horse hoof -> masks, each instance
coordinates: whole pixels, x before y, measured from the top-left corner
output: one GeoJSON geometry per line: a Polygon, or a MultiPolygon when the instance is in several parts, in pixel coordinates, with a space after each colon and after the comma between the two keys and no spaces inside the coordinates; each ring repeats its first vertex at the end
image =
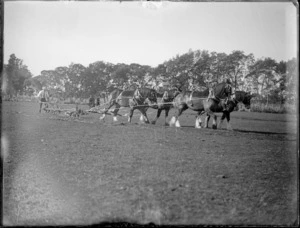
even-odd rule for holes
{"type": "Polygon", "coordinates": [[[156,124],[156,121],[154,121],[150,122],[154,125],[156,124]]]}
{"type": "Polygon", "coordinates": [[[212,129],[217,129],[217,127],[218,126],[214,125],[213,124],[212,129]]]}

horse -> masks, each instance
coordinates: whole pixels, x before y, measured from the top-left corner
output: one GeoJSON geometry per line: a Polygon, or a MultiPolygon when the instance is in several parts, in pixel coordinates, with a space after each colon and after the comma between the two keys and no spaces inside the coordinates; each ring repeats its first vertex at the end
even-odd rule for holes
{"type": "MultiPolygon", "coordinates": [[[[207,89],[203,91],[184,91],[175,97],[174,102],[173,100],[173,105],[177,110],[177,112],[175,116],[173,116],[169,124],[171,126],[175,125],[176,127],[180,127],[179,118],[182,113],[186,110],[188,109],[192,109],[193,111],[197,111],[199,116],[203,114],[205,110],[204,105],[204,101],[208,99],[208,94],[209,96],[211,90],[207,89]]],[[[232,92],[231,87],[226,83],[219,83],[213,88],[212,88],[214,96],[213,100],[217,103],[220,103],[221,99],[225,99],[225,98],[230,96],[232,92]]],[[[198,128],[198,117],[196,120],[195,127],[198,128]]]]}
{"type": "MultiPolygon", "coordinates": [[[[207,128],[210,117],[213,116],[213,123],[212,127],[213,129],[217,129],[217,116],[216,117],[215,113],[219,112],[223,113],[219,123],[218,128],[220,128],[220,127],[226,117],[227,123],[227,128],[228,130],[232,130],[232,128],[230,124],[230,114],[235,108],[239,102],[242,102],[248,110],[250,108],[251,100],[253,96],[249,93],[244,91],[235,91],[233,98],[228,101],[226,111],[223,111],[222,100],[218,103],[212,98],[203,101],[204,108],[206,113],[205,123],[204,127],[207,128]]],[[[198,128],[201,128],[201,119],[199,114],[196,120],[196,124],[198,128]],[[198,125],[197,123],[198,120],[198,125]]]]}
{"type": "Polygon", "coordinates": [[[160,97],[161,99],[157,106],[151,106],[151,108],[157,109],[157,114],[155,120],[152,121],[152,124],[156,124],[156,122],[160,116],[163,109],[164,111],[165,109],[165,126],[166,126],[170,125],[167,122],[168,114],[170,110],[173,106],[173,101],[176,96],[181,92],[178,88],[174,88],[176,89],[167,90],[163,93],[157,93],[157,97],[160,97]]]}
{"type": "Polygon", "coordinates": [[[105,116],[109,109],[113,106],[115,106],[115,108],[113,112],[113,120],[117,122],[117,117],[120,107],[128,107],[130,108],[130,112],[128,116],[128,121],[130,124],[135,109],[137,109],[141,112],[142,116],[141,115],[141,120],[144,118],[146,123],[150,123],[148,118],[146,112],[149,107],[157,105],[157,93],[154,89],[146,88],[139,88],[135,90],[126,90],[116,89],[109,94],[109,99],[108,104],[105,109],[103,113],[103,116],[99,119],[104,121],[105,116]]]}

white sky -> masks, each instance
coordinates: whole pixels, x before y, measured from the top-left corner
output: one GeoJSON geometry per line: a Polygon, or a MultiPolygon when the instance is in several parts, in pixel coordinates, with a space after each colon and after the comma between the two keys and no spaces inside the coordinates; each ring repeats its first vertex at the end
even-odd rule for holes
{"type": "Polygon", "coordinates": [[[201,2],[188,3],[184,2],[108,2],[64,2],[60,1],[18,2],[5,2],[4,9],[4,60],[6,64],[12,52],[26,64],[35,77],[43,70],[50,70],[60,66],[68,66],[71,62],[80,63],[85,66],[96,61],[102,61],[114,63],[136,63],[155,66],[179,54],[186,53],[189,49],[196,50],[203,50],[230,53],[234,50],[241,50],[248,54],[253,53],[255,58],[270,57],[278,61],[286,61],[297,56],[297,8],[290,2],[280,3],[268,2],[230,2],[225,3],[201,2]]]}

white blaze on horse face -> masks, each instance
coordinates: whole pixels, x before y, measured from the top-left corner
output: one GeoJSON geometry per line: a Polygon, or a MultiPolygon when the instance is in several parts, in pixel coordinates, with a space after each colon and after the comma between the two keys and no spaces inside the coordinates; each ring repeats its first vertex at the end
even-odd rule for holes
{"type": "Polygon", "coordinates": [[[119,121],[118,120],[116,116],[113,116],[113,121],[115,122],[119,121]]]}

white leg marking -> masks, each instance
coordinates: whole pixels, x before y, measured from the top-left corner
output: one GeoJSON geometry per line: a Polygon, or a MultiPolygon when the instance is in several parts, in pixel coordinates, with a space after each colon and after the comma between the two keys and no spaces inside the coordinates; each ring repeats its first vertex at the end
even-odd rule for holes
{"type": "Polygon", "coordinates": [[[145,117],[141,114],[140,118],[140,122],[144,123],[145,121],[145,117]]]}
{"type": "Polygon", "coordinates": [[[195,123],[195,128],[199,128],[197,129],[201,128],[201,121],[200,117],[197,117],[195,123]]]}
{"type": "Polygon", "coordinates": [[[213,129],[217,129],[217,120],[216,116],[213,116],[213,126],[212,124],[213,129]]]}
{"type": "Polygon", "coordinates": [[[104,113],[100,118],[100,120],[104,120],[104,119],[106,115],[104,113]]]}
{"type": "Polygon", "coordinates": [[[175,125],[177,127],[181,127],[179,120],[177,118],[175,125]]]}
{"type": "Polygon", "coordinates": [[[174,126],[174,125],[176,121],[176,120],[175,116],[173,116],[170,121],[169,124],[170,126],[174,126]]]}
{"type": "Polygon", "coordinates": [[[116,116],[114,116],[113,119],[114,122],[117,122],[118,120],[116,116]]]}

